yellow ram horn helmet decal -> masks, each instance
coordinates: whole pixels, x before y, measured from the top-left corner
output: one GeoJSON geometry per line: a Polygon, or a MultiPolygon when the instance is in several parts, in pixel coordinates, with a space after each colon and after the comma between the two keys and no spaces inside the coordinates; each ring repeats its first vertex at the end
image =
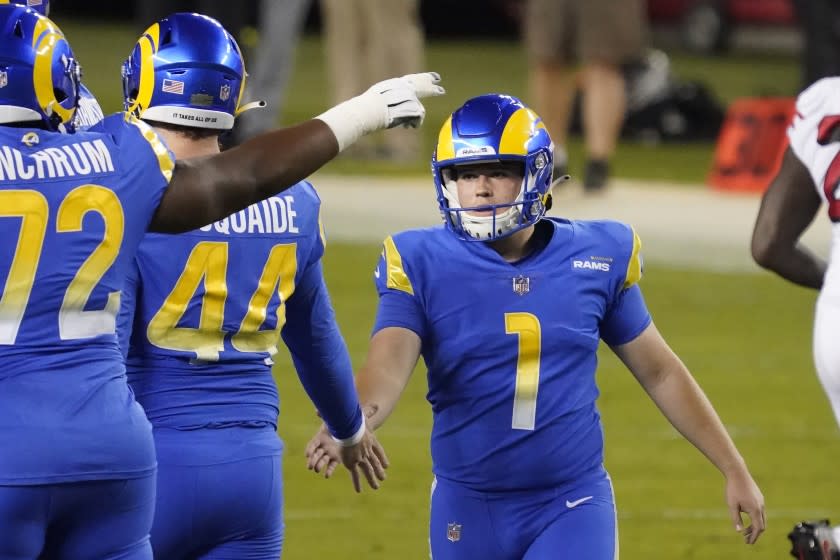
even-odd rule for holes
{"type": "Polygon", "coordinates": [[[139,39],[137,44],[140,50],[140,71],[139,90],[137,95],[127,112],[131,114],[137,114],[136,111],[141,111],[149,107],[154,91],[155,80],[154,71],[154,62],[153,58],[159,47],[159,42],[160,28],[157,22],[147,29],[143,36],[139,39]]]}
{"type": "Polygon", "coordinates": [[[41,108],[48,114],[55,113],[59,115],[62,123],[70,122],[75,114],[75,108],[67,109],[63,107],[55,96],[52,71],[55,47],[62,42],[67,42],[62,32],[46,17],[40,17],[33,34],[33,46],[36,52],[33,75],[34,86],[36,97],[41,108]]]}

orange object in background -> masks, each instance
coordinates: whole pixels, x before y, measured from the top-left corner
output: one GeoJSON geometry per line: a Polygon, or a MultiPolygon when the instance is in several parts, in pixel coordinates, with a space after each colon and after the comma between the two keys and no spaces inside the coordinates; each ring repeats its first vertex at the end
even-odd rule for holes
{"type": "Polygon", "coordinates": [[[795,112],[795,98],[744,98],[735,101],[729,107],[717,141],[712,168],[707,182],[711,187],[724,190],[754,192],[764,192],[777,172],[784,152],[788,144],[786,132],[795,112]]]}

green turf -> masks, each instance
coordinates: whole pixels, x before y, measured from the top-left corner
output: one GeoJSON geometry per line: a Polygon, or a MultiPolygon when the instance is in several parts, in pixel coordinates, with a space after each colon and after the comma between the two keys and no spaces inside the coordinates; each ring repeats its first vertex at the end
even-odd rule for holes
{"type": "MultiPolygon", "coordinates": [[[[598,379],[603,392],[600,401],[607,437],[606,460],[617,491],[622,559],[773,559],[786,557],[786,533],[801,516],[828,515],[840,520],[840,488],[836,483],[836,462],[840,454],[840,441],[825,398],[811,369],[810,325],[815,294],[789,285],[768,275],[729,275],[670,270],[650,265],[642,284],[657,325],[703,386],[726,423],[765,493],[769,518],[769,531],[754,549],[744,546],[730,525],[723,499],[723,477],[671,428],[627,372],[604,350],[598,379]]],[[[318,422],[285,357],[276,367],[282,397],[281,432],[287,443],[285,470],[287,533],[285,558],[402,559],[427,558],[426,531],[430,477],[428,438],[430,423],[422,366],[415,376],[393,416],[379,434],[393,461],[387,482],[380,491],[355,495],[344,471],[331,481],[323,481],[305,469],[302,449],[318,422]]],[[[338,316],[356,365],[363,357],[376,303],[370,272],[380,249],[376,246],[334,245],[328,248],[325,265],[338,316]]]]}
{"type": "MultiPolygon", "coordinates": [[[[468,97],[494,91],[522,96],[527,101],[525,56],[517,41],[467,42],[436,41],[429,44],[427,50],[427,67],[442,73],[448,96],[427,101],[427,120],[423,130],[423,154],[430,154],[440,125],[448,114],[468,97]]],[[[676,53],[672,55],[672,67],[680,78],[702,80],[725,104],[740,96],[794,94],[799,80],[798,62],[790,56],[739,55],[722,58],[701,57],[676,53]]],[[[70,20],[60,22],[84,67],[85,81],[100,99],[105,111],[117,111],[121,106],[120,65],[137,39],[129,25],[79,22],[70,20]]],[[[614,161],[614,171],[617,176],[640,179],[655,179],[694,184],[704,183],[711,161],[713,145],[709,143],[671,144],[655,146],[626,142],[621,144],[614,161]]],[[[288,124],[302,121],[323,111],[330,103],[320,39],[311,35],[300,44],[282,121],[288,124]]],[[[428,156],[408,164],[371,163],[340,158],[327,167],[331,172],[361,174],[428,174],[428,156]]],[[[569,146],[572,174],[580,174],[582,151],[580,140],[574,137],[569,146]]]]}

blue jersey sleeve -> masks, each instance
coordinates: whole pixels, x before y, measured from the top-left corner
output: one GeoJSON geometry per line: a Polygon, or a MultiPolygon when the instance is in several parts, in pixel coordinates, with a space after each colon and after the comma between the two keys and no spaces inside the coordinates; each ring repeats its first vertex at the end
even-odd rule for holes
{"type": "Polygon", "coordinates": [[[391,236],[384,241],[383,250],[374,273],[374,279],[379,296],[379,303],[373,333],[388,327],[401,327],[415,332],[422,340],[426,336],[426,326],[425,315],[415,292],[414,285],[396,243],[391,236]]]}
{"type": "Polygon", "coordinates": [[[307,393],[317,408],[332,434],[337,438],[344,439],[353,436],[362,426],[362,414],[354,384],[352,365],[346,345],[340,333],[324,279],[320,260],[315,260],[304,272],[295,291],[286,303],[286,323],[280,334],[289,349],[299,377],[307,393]]]}
{"type": "Polygon", "coordinates": [[[623,260],[623,266],[616,268],[617,275],[615,279],[616,292],[600,325],[601,338],[609,345],[614,346],[628,343],[637,337],[651,323],[651,317],[644,301],[641,290],[638,285],[643,273],[641,250],[641,240],[633,228],[625,224],[616,222],[609,224],[615,240],[624,250],[626,256],[623,260]]]}
{"type": "Polygon", "coordinates": [[[621,345],[632,341],[644,331],[651,322],[651,317],[646,305],[640,288],[635,284],[621,291],[608,310],[600,326],[601,338],[611,346],[621,345]]]}

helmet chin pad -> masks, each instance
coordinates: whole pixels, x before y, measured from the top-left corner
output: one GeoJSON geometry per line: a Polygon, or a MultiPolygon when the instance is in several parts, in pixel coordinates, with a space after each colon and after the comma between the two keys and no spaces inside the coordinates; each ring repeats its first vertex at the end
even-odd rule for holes
{"type": "MultiPolygon", "coordinates": [[[[482,241],[491,241],[505,237],[531,224],[522,221],[522,212],[524,205],[525,179],[521,184],[519,193],[514,201],[509,203],[472,207],[462,207],[457,195],[457,183],[454,179],[446,178],[444,192],[448,205],[449,224],[452,228],[465,234],[465,238],[482,241]],[[487,215],[476,215],[475,212],[493,212],[487,215]]],[[[444,175],[451,177],[451,170],[443,170],[444,175]]]]}

